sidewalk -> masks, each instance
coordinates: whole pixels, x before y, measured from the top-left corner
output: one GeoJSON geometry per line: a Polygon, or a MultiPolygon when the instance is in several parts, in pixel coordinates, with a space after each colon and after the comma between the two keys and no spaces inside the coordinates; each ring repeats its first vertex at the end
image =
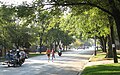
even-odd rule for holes
{"type": "Polygon", "coordinates": [[[111,64],[114,63],[114,60],[104,60],[100,61],[88,62],[85,66],[85,67],[97,65],[107,64],[111,64]]]}

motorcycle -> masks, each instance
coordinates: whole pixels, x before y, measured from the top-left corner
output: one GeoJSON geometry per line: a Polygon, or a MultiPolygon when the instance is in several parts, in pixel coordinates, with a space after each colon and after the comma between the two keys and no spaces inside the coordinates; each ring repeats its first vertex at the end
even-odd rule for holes
{"type": "Polygon", "coordinates": [[[8,67],[14,66],[12,67],[20,66],[24,63],[25,59],[21,59],[17,60],[19,59],[15,59],[13,60],[8,60],[3,63],[3,65],[8,65],[8,67]]]}
{"type": "Polygon", "coordinates": [[[14,53],[8,53],[6,57],[8,57],[5,59],[7,60],[3,62],[3,65],[8,65],[8,67],[14,66],[12,67],[20,66],[24,63],[27,56],[26,56],[25,52],[21,51],[18,53],[20,54],[18,58],[17,53],[18,52],[14,53]]]}

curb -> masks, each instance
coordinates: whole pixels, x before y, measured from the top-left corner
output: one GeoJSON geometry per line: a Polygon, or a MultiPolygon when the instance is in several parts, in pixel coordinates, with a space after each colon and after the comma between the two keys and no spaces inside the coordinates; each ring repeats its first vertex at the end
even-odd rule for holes
{"type": "Polygon", "coordinates": [[[89,62],[91,62],[92,57],[96,55],[93,54],[88,61],[89,62]]]}
{"type": "Polygon", "coordinates": [[[92,56],[91,54],[91,56],[87,62],[86,61],[85,63],[80,73],[79,71],[76,75],[81,75],[82,72],[85,68],[87,63],[89,63],[93,56],[94,56],[94,52],[92,56]]]}

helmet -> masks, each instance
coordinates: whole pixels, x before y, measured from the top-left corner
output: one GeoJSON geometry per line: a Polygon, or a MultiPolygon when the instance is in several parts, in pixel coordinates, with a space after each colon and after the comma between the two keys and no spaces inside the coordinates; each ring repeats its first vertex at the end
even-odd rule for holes
{"type": "Polygon", "coordinates": [[[19,51],[19,49],[15,50],[18,51],[19,51]]]}

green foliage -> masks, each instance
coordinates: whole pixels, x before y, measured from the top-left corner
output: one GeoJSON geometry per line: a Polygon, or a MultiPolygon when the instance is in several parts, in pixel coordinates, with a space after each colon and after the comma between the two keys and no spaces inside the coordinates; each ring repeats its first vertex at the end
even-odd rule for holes
{"type": "MultiPolygon", "coordinates": [[[[4,46],[6,48],[12,48],[14,44],[15,45],[20,46],[22,47],[27,45],[31,43],[28,42],[32,42],[30,41],[34,39],[33,38],[32,36],[34,36],[30,34],[31,29],[27,27],[29,26],[24,24],[29,24],[25,22],[29,22],[25,20],[26,21],[23,21],[25,18],[25,16],[24,17],[23,19],[23,16],[19,16],[19,15],[15,13],[22,13],[20,14],[25,15],[26,15],[26,17],[29,15],[27,15],[23,13],[21,12],[23,11],[16,12],[16,7],[3,5],[3,6],[0,7],[0,11],[1,9],[0,13],[1,17],[0,15],[0,22],[1,26],[0,26],[2,30],[1,30],[0,34],[1,32],[0,38],[1,36],[0,40],[1,39],[0,45],[4,46]],[[22,18],[19,18],[20,17],[22,18]]],[[[25,9],[26,11],[29,9],[25,9]]],[[[28,13],[27,11],[26,13],[28,13]]],[[[24,10],[24,7],[23,8],[24,10]]]]}
{"type": "Polygon", "coordinates": [[[85,24],[80,27],[82,28],[84,33],[85,33],[84,36],[88,35],[86,36],[88,37],[99,36],[97,37],[102,36],[107,36],[105,35],[109,34],[109,30],[107,26],[108,24],[108,22],[106,14],[105,14],[101,11],[97,10],[99,9],[94,8],[89,11],[87,12],[84,12],[84,20],[86,20],[82,22],[86,22],[82,24],[85,24]]]}
{"type": "Polygon", "coordinates": [[[13,24],[13,19],[12,19],[14,14],[14,8],[12,6],[9,6],[10,7],[3,5],[0,8],[1,11],[0,11],[0,28],[1,28],[1,31],[0,32],[1,34],[0,34],[0,39],[2,40],[0,41],[0,45],[4,46],[4,47],[7,47],[9,45],[10,42],[8,41],[8,36],[7,36],[7,25],[10,25],[13,24]],[[7,41],[8,41],[8,42],[7,41]]]}
{"type": "MultiPolygon", "coordinates": [[[[16,7],[11,6],[9,7],[5,5],[1,6],[0,10],[0,22],[2,30],[0,31],[1,35],[0,34],[0,38],[2,42],[5,38],[7,42],[9,37],[9,42],[12,46],[13,43],[17,44],[15,45],[24,46],[27,41],[28,44],[28,42],[32,44],[38,44],[41,38],[44,45],[46,42],[50,42],[46,44],[50,44],[54,42],[59,42],[61,41],[64,45],[68,45],[72,43],[74,41],[73,36],[75,36],[78,38],[82,38],[84,37],[85,39],[96,36],[98,37],[101,36],[107,36],[105,35],[109,34],[109,29],[107,28],[108,22],[107,17],[108,15],[97,9],[87,5],[87,7],[83,5],[79,7],[80,6],[63,6],[65,7],[59,6],[50,6],[53,7],[45,11],[45,7],[40,0],[38,0],[34,2],[33,5],[29,5],[25,3],[21,4],[23,5],[15,6],[16,7]],[[4,29],[3,25],[6,25],[6,28],[4,29]],[[6,35],[3,36],[3,30],[6,35]],[[1,38],[4,37],[4,39],[1,38]]],[[[84,1],[85,0],[73,0],[75,1],[69,0],[49,0],[47,1],[58,3],[56,4],[75,3],[79,2],[86,3],[91,2],[88,0],[84,1]]],[[[94,0],[90,3],[96,3],[98,2],[94,0]]],[[[106,8],[108,8],[107,5],[106,8]]],[[[99,2],[99,0],[97,1],[99,2]]],[[[101,3],[103,3],[102,1],[101,3]]],[[[101,4],[97,4],[99,5],[101,4]]],[[[105,2],[106,4],[106,1],[105,2]]]]}
{"type": "Polygon", "coordinates": [[[88,67],[85,68],[81,75],[119,75],[120,71],[120,67],[119,69],[120,64],[108,64],[104,65],[100,65],[88,67]]]}
{"type": "Polygon", "coordinates": [[[89,11],[86,11],[81,14],[76,16],[77,18],[77,20],[75,19],[74,18],[75,22],[76,26],[77,24],[77,30],[80,32],[79,35],[80,33],[82,37],[87,38],[88,38],[96,36],[98,37],[103,36],[107,36],[105,35],[109,34],[109,30],[107,26],[108,24],[108,22],[107,15],[101,11],[95,8],[92,8],[94,9],[90,9],[89,11]]]}
{"type": "Polygon", "coordinates": [[[49,30],[48,33],[48,38],[49,36],[48,40],[50,43],[62,41],[60,42],[64,43],[62,44],[66,46],[72,43],[74,40],[72,37],[73,36],[68,35],[67,33],[63,31],[58,28],[53,28],[49,30]]]}
{"type": "Polygon", "coordinates": [[[77,38],[73,45],[76,47],[82,46],[83,44],[83,42],[82,42],[78,39],[77,38]]]}
{"type": "Polygon", "coordinates": [[[4,24],[3,23],[5,24],[7,22],[11,22],[13,20],[11,20],[14,13],[15,12],[13,7],[11,6],[12,7],[8,7],[4,5],[3,4],[0,8],[1,12],[0,10],[0,23],[4,24]]]}
{"type": "Polygon", "coordinates": [[[34,13],[34,8],[33,7],[28,5],[29,4],[22,4],[24,5],[20,5],[15,8],[16,13],[17,11],[17,16],[20,17],[27,17],[34,13]]]}

